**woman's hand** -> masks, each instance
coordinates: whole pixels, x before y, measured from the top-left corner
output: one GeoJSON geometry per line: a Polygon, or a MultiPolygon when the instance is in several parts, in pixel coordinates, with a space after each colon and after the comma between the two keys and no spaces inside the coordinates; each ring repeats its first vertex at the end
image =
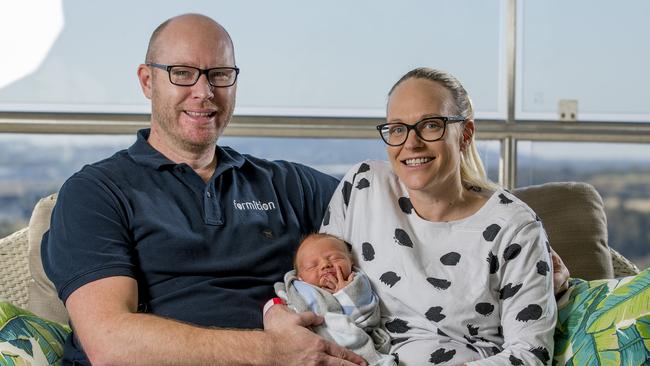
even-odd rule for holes
{"type": "Polygon", "coordinates": [[[570,274],[568,268],[564,264],[560,256],[551,248],[550,251],[552,262],[553,277],[553,281],[554,293],[557,299],[568,289],[569,285],[569,278],[570,274]]]}

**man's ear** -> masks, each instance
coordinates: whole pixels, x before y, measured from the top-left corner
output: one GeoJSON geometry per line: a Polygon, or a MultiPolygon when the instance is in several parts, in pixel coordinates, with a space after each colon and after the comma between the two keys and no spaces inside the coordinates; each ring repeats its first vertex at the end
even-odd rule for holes
{"type": "Polygon", "coordinates": [[[140,64],[137,70],[137,74],[141,88],[144,94],[147,99],[151,99],[152,93],[152,84],[153,80],[152,69],[148,66],[144,64],[140,64]]]}

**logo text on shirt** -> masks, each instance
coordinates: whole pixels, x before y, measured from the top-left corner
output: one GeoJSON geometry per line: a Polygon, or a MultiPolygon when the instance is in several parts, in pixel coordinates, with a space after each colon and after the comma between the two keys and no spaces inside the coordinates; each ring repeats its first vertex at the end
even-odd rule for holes
{"type": "Polygon", "coordinates": [[[275,210],[276,206],[274,202],[270,201],[265,203],[260,201],[237,202],[236,200],[233,200],[233,204],[236,209],[241,210],[255,210],[262,211],[275,210]]]}

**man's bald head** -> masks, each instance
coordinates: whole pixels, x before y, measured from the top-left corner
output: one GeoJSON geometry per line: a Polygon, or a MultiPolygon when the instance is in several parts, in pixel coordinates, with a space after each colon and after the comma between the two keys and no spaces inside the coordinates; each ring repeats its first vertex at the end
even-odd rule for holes
{"type": "Polygon", "coordinates": [[[163,36],[170,25],[182,27],[191,24],[199,29],[205,27],[212,28],[220,33],[223,33],[230,44],[231,49],[233,47],[232,40],[226,30],[218,23],[211,18],[201,14],[196,14],[190,13],[172,17],[161,24],[155,29],[150,38],[147,51],[145,58],[145,63],[157,62],[157,57],[160,49],[163,45],[163,36]]]}
{"type": "Polygon", "coordinates": [[[144,95],[151,100],[152,113],[149,143],[160,152],[177,156],[180,162],[185,154],[213,156],[217,140],[232,118],[236,100],[236,83],[227,87],[214,87],[208,79],[208,75],[199,74],[192,85],[180,85],[172,83],[171,70],[166,65],[191,67],[203,70],[223,67],[232,68],[236,67],[232,40],[225,29],[211,18],[198,14],[185,14],[167,20],[156,29],[151,38],[145,63],[139,65],[137,71],[138,78],[144,95]]]}

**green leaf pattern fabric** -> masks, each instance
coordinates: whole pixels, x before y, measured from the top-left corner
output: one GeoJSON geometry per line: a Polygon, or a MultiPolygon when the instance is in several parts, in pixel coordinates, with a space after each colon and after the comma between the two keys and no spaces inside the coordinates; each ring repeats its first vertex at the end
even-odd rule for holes
{"type": "Polygon", "coordinates": [[[39,317],[8,302],[4,301],[0,303],[0,365],[15,366],[29,365],[33,366],[40,365],[55,365],[59,363],[63,353],[63,346],[66,338],[70,331],[68,327],[39,317]]]}
{"type": "Polygon", "coordinates": [[[555,352],[553,365],[581,366],[596,365],[627,365],[631,366],[650,365],[650,268],[637,275],[616,279],[586,281],[572,278],[570,288],[558,302],[559,311],[555,334],[555,352]]]}

